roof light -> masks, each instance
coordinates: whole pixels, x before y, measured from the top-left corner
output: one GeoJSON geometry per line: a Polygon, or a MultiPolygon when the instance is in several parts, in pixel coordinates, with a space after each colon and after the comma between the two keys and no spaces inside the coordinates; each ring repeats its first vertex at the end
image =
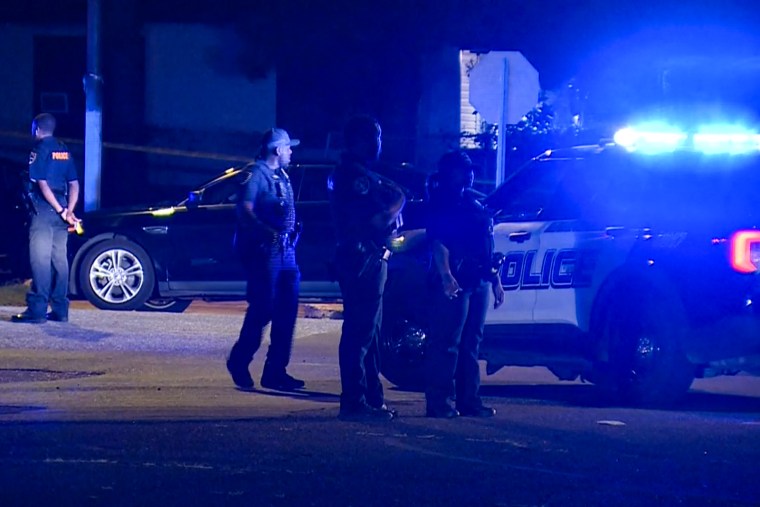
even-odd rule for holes
{"type": "Polygon", "coordinates": [[[629,127],[622,129],[615,133],[614,140],[617,144],[624,147],[629,151],[638,151],[644,153],[660,153],[671,152],[683,146],[688,137],[686,133],[665,124],[656,123],[658,124],[649,124],[638,127],[629,127]]]}
{"type": "Polygon", "coordinates": [[[760,151],[760,134],[737,125],[719,124],[709,125],[700,127],[696,132],[686,132],[662,123],[649,123],[634,127],[628,127],[621,129],[614,134],[614,142],[631,152],[635,151],[646,154],[668,153],[681,149],[686,149],[700,152],[706,154],[741,154],[760,151]]]}
{"type": "Polygon", "coordinates": [[[746,153],[760,150],[760,136],[756,133],[739,126],[727,125],[713,125],[709,126],[701,127],[698,132],[693,135],[693,144],[695,149],[702,152],[710,154],[724,153],[729,154],[735,154],[746,153]]]}

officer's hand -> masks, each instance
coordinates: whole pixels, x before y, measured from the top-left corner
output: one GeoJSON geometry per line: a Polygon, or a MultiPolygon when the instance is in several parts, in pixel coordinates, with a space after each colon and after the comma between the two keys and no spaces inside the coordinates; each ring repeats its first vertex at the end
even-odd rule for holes
{"type": "Polygon", "coordinates": [[[71,210],[67,211],[65,217],[65,221],[70,225],[75,225],[78,220],[79,220],[71,210]]]}
{"type": "Polygon", "coordinates": [[[492,291],[494,298],[494,309],[499,308],[503,304],[505,297],[505,292],[500,281],[492,282],[492,291]]]}
{"type": "Polygon", "coordinates": [[[445,295],[450,299],[457,297],[461,289],[456,280],[450,272],[446,274],[442,275],[442,287],[445,295]]]}

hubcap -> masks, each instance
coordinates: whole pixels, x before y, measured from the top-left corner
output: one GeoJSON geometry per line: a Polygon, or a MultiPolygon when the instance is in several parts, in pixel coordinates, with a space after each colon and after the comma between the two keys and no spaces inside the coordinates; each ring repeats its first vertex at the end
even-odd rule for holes
{"type": "Polygon", "coordinates": [[[144,269],[137,257],[132,253],[123,249],[112,249],[105,251],[96,257],[90,268],[89,275],[90,287],[99,298],[108,303],[115,304],[123,304],[136,297],[144,283],[144,269]]]}

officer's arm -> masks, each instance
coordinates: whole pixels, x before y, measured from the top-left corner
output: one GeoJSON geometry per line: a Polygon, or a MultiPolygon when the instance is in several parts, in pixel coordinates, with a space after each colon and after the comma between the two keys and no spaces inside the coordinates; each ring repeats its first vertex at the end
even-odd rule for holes
{"type": "Polygon", "coordinates": [[[449,249],[438,240],[436,239],[432,241],[432,250],[434,265],[439,276],[451,275],[451,272],[449,258],[449,249]]]}
{"type": "Polygon", "coordinates": [[[254,169],[249,178],[243,185],[241,189],[242,193],[237,208],[238,220],[242,223],[261,234],[274,236],[277,232],[270,227],[259,218],[255,210],[255,202],[264,187],[261,174],[254,169]]]}
{"type": "Polygon", "coordinates": [[[267,235],[275,236],[277,232],[261,220],[258,217],[254,210],[254,203],[251,201],[243,200],[238,207],[238,212],[239,218],[243,223],[247,224],[255,230],[267,235]]]}
{"type": "Polygon", "coordinates": [[[448,248],[438,240],[434,239],[431,246],[434,266],[441,279],[442,287],[446,296],[453,297],[461,290],[450,269],[449,252],[448,248]]]}
{"type": "Polygon", "coordinates": [[[381,189],[378,193],[380,199],[381,211],[375,214],[372,218],[372,224],[380,230],[386,229],[394,224],[398,216],[401,212],[406,202],[406,195],[400,187],[390,180],[384,179],[380,180],[381,189]]]}
{"type": "Polygon", "coordinates": [[[68,182],[68,206],[67,221],[73,224],[78,218],[74,215],[74,210],[78,202],[79,194],[79,185],[78,180],[73,180],[68,182]]]}
{"type": "MultiPolygon", "coordinates": [[[[57,214],[61,214],[65,209],[58,202],[55,196],[49,186],[46,180],[39,180],[36,182],[39,188],[42,195],[45,199],[56,212],[57,214]]],[[[65,220],[65,216],[61,218],[65,220]]]]}

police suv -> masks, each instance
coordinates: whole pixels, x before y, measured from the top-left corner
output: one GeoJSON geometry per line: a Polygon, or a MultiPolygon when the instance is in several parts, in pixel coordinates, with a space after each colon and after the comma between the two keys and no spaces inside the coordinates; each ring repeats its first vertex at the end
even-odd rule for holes
{"type": "MultiPolygon", "coordinates": [[[[561,380],[585,379],[600,386],[617,401],[643,405],[669,404],[687,391],[693,379],[741,372],[760,373],[760,188],[760,136],[734,128],[704,127],[691,132],[659,126],[619,130],[613,142],[546,152],[526,165],[484,200],[494,214],[495,250],[505,255],[500,276],[507,296],[504,305],[488,313],[481,353],[490,374],[504,366],[546,366],[561,380]]],[[[417,249],[391,258],[382,343],[383,373],[391,382],[412,388],[421,386],[427,317],[426,298],[418,296],[429,288],[427,281],[427,257],[417,249]]],[[[398,239],[402,243],[424,233],[412,230],[398,239]]]]}

